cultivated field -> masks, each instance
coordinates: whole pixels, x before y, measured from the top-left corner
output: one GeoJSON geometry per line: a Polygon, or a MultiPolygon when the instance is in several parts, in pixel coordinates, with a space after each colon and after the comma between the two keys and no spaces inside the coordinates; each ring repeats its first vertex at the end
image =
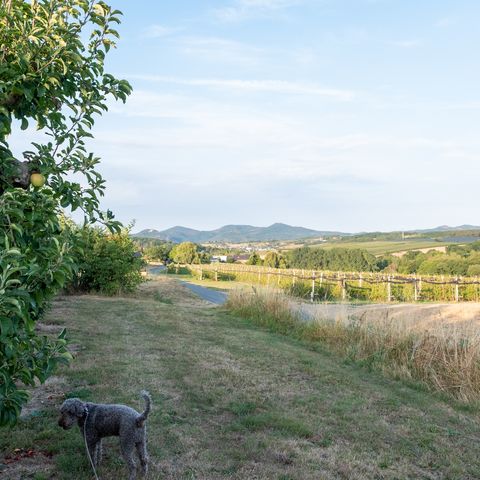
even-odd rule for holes
{"type": "MultiPolygon", "coordinates": [[[[136,296],[109,298],[95,296],[63,297],[56,301],[41,330],[49,334],[67,325],[76,357],[71,367],[63,369],[48,384],[34,391],[34,400],[17,427],[0,436],[1,478],[68,479],[84,480],[92,478],[79,429],[65,432],[56,425],[57,411],[66,394],[94,401],[123,402],[141,409],[138,391],[145,387],[152,393],[154,408],[148,421],[149,447],[152,463],[151,479],[349,479],[475,479],[480,477],[480,422],[477,408],[429,394],[416,385],[386,379],[325,352],[318,343],[304,342],[274,333],[197,299],[175,280],[163,278],[145,285],[136,296]]],[[[102,480],[125,478],[125,468],[120,458],[116,439],[109,439],[99,475],[102,480]]]]}
{"type": "Polygon", "coordinates": [[[451,244],[451,242],[432,241],[426,240],[386,241],[381,240],[377,241],[342,241],[321,243],[311,246],[328,249],[337,248],[360,249],[366,250],[370,253],[377,256],[394,253],[411,251],[412,250],[421,250],[436,249],[439,247],[444,247],[451,244]]]}

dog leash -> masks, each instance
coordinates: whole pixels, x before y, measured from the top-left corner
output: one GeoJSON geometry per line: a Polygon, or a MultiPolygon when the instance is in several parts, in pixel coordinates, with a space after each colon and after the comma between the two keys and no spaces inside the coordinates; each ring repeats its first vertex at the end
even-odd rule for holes
{"type": "Polygon", "coordinates": [[[92,467],[95,477],[96,480],[99,480],[93,461],[90,454],[87,442],[86,435],[86,426],[89,413],[88,409],[89,408],[85,407],[86,417],[85,415],[84,430],[84,440],[88,458],[92,467]]]}

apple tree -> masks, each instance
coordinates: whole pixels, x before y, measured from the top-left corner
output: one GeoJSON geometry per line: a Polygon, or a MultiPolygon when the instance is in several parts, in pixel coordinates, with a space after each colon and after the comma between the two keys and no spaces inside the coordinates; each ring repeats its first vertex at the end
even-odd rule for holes
{"type": "Polygon", "coordinates": [[[62,218],[63,209],[82,211],[86,223],[103,222],[110,230],[118,230],[120,226],[111,213],[101,211],[99,199],[104,194],[105,182],[97,170],[99,159],[86,148],[96,117],[105,112],[110,98],[125,101],[131,90],[129,83],[106,72],[104,67],[105,57],[119,35],[113,27],[120,22],[121,12],[98,0],[0,0],[0,425],[14,425],[28,396],[20,385],[34,385],[36,380],[43,382],[59,362],[68,362],[70,357],[66,347],[65,331],[54,340],[40,335],[36,326],[51,299],[67,282],[76,268],[72,251],[75,240],[74,234],[62,218]],[[31,133],[34,126],[37,130],[28,150],[19,159],[9,144],[10,134],[19,128],[31,133]]]}

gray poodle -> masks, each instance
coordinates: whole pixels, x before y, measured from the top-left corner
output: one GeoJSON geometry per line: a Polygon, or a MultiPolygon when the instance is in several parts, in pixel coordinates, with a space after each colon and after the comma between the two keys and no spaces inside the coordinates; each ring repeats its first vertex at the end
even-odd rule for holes
{"type": "Polygon", "coordinates": [[[129,480],[136,480],[136,466],[134,458],[134,447],[139,457],[143,475],[147,475],[148,463],[146,428],[145,423],[151,408],[151,398],[147,391],[142,391],[141,395],[145,402],[145,410],[141,414],[128,406],[122,405],[86,403],[77,398],[66,399],[59,410],[61,414],[57,424],[65,429],[69,429],[77,422],[86,440],[91,459],[95,466],[99,464],[102,452],[101,439],[108,436],[119,436],[122,454],[129,468],[129,480]]]}

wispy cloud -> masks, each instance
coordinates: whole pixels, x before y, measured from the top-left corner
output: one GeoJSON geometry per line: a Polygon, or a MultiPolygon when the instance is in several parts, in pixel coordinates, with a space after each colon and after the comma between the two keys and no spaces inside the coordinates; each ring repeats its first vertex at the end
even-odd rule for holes
{"type": "Polygon", "coordinates": [[[170,27],[162,25],[155,24],[147,27],[142,33],[142,37],[149,38],[153,38],[164,37],[169,36],[180,31],[182,29],[178,28],[170,27]]]}
{"type": "Polygon", "coordinates": [[[409,39],[411,40],[407,40],[393,41],[392,44],[393,45],[397,47],[404,48],[415,48],[421,46],[423,42],[421,40],[415,39],[409,39]]]}
{"type": "Polygon", "coordinates": [[[189,37],[185,36],[178,39],[177,44],[182,53],[188,55],[210,62],[218,62],[254,66],[261,63],[266,53],[262,48],[256,47],[245,43],[219,37],[209,37],[195,36],[189,37]]]}
{"type": "Polygon", "coordinates": [[[346,101],[353,100],[356,94],[352,91],[332,88],[328,88],[314,83],[297,82],[293,82],[281,80],[251,80],[229,79],[207,78],[195,78],[191,79],[163,76],[133,74],[127,76],[132,79],[189,86],[233,90],[253,93],[258,92],[299,95],[311,95],[329,97],[337,100],[346,101]]]}
{"type": "Polygon", "coordinates": [[[304,3],[302,0],[237,0],[229,6],[219,8],[214,10],[214,14],[217,19],[224,22],[235,22],[254,17],[263,17],[271,15],[273,13],[304,3]]]}

